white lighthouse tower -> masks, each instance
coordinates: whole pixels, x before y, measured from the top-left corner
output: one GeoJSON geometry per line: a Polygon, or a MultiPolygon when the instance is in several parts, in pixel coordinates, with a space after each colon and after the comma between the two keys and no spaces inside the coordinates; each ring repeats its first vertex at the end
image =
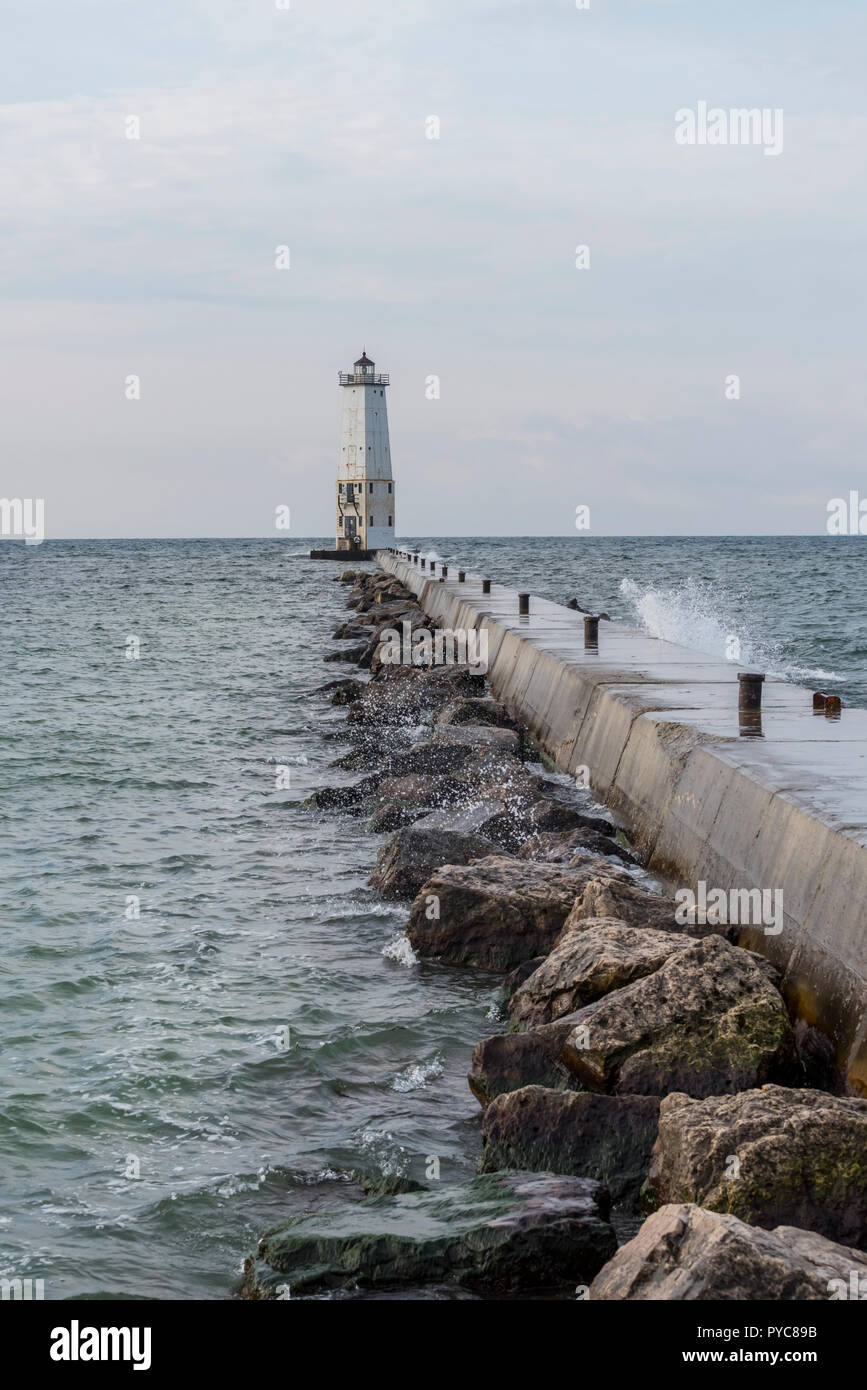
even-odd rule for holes
{"type": "Polygon", "coordinates": [[[338,550],[372,550],[392,547],[394,542],[395,498],[391,467],[385,389],[389,383],[389,374],[375,373],[375,366],[364,350],[351,372],[339,372],[339,379],[343,392],[341,432],[336,503],[336,546],[338,550]]]}

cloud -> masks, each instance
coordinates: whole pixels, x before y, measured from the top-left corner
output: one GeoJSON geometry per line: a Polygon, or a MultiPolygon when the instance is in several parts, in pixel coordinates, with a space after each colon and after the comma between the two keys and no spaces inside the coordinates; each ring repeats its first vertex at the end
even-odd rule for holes
{"type": "MultiPolygon", "coordinates": [[[[257,527],[279,458],[290,468],[314,534],[329,529],[337,402],[334,373],[367,342],[391,377],[393,447],[407,532],[445,531],[444,518],[484,493],[485,523],[510,531],[568,526],[574,476],[610,481],[641,503],[619,507],[624,528],[669,509],[700,530],[704,507],[694,488],[696,457],[726,472],[721,441],[737,456],[726,471],[766,476],[768,505],[805,530],[815,439],[854,458],[863,417],[858,361],[864,198],[854,174],[867,129],[848,101],[859,60],[857,46],[837,52],[832,83],[821,20],[799,40],[742,6],[729,7],[726,27],[696,21],[693,6],[594,6],[589,12],[519,0],[420,0],[373,11],[346,0],[294,0],[289,12],[261,0],[191,0],[118,10],[98,0],[40,30],[39,65],[25,73],[18,59],[38,30],[34,7],[11,0],[5,105],[0,108],[0,196],[7,211],[0,256],[5,348],[0,345],[0,402],[23,492],[32,473],[56,489],[55,530],[101,535],[131,513],[116,497],[145,466],[175,481],[173,533],[257,527]],[[675,109],[698,100],[785,106],[785,153],[774,161],[754,149],[679,148],[673,139],[675,109]],[[251,505],[210,489],[215,458],[225,484],[234,457],[251,505]],[[145,384],[138,418],[131,415],[118,384],[136,370],[145,384]],[[743,400],[726,408],[721,384],[731,371],[743,377],[743,400]],[[422,383],[430,371],[442,376],[442,401],[426,403],[422,383]],[[456,495],[452,506],[437,499],[443,468],[456,495]],[[590,245],[591,269],[575,269],[576,245],[590,245]],[[427,115],[441,117],[441,139],[425,139],[427,115]],[[290,246],[291,270],[276,269],[275,249],[290,246]],[[136,116],[141,139],[126,139],[127,117],[136,116]]],[[[743,498],[726,499],[707,478],[727,525],[756,522],[743,498]]]]}

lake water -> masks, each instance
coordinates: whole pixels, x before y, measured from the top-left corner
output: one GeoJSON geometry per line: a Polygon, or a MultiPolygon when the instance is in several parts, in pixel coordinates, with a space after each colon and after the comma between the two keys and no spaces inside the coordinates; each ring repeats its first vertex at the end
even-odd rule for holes
{"type": "MultiPolygon", "coordinates": [[[[3,711],[0,1000],[4,1040],[0,1087],[0,1275],[43,1278],[46,1298],[226,1298],[260,1234],[295,1212],[357,1196],[347,1174],[357,1168],[423,1177],[428,1158],[437,1157],[443,1180],[474,1172],[479,1149],[479,1109],[464,1080],[473,1044],[497,1025],[495,976],[413,961],[401,940],[407,907],[382,902],[366,885],[379,842],[357,820],[301,810],[301,801],[316,785],[350,778],[329,765],[349,748],[344,712],[311,691],[348,670],[322,661],[346,612],[336,565],[308,560],[308,541],[154,541],[10,543],[0,546],[3,711]]],[[[579,602],[721,657],[734,634],[744,661],[867,704],[867,640],[862,615],[867,538],[605,539],[401,538],[399,542],[549,598],[579,602]]]]}

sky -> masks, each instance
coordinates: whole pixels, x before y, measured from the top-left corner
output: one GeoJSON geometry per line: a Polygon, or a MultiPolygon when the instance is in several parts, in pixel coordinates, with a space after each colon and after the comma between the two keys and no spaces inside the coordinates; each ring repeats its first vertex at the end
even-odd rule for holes
{"type": "Polygon", "coordinates": [[[588,507],[592,535],[824,533],[829,499],[867,488],[864,381],[867,10],[847,0],[588,0],[403,0],[197,0],[3,0],[0,57],[0,394],[3,497],[44,497],[47,537],[330,535],[341,401],[337,377],[365,349],[391,378],[388,399],[399,535],[573,535],[577,506],[588,507]],[[676,114],[701,104],[782,111],[783,146],[678,143],[676,114]],[[291,507],[291,532],[275,531],[276,508],[291,507]]]}

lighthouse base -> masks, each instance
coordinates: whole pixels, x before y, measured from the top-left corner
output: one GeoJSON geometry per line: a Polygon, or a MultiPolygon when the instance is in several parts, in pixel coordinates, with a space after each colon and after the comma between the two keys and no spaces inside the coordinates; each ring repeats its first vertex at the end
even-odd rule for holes
{"type": "Polygon", "coordinates": [[[377,553],[375,549],[345,549],[341,550],[311,550],[309,554],[311,559],[324,560],[332,560],[346,562],[352,561],[357,562],[374,560],[377,553]]]}

